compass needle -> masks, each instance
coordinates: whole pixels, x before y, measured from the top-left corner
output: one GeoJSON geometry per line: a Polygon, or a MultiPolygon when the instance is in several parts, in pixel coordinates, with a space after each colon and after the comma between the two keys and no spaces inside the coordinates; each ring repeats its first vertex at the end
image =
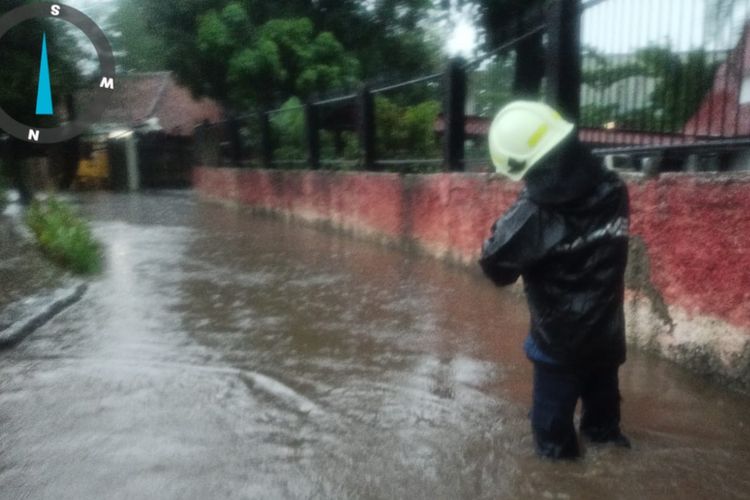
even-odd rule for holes
{"type": "Polygon", "coordinates": [[[36,115],[54,115],[50,78],[50,74],[48,58],[46,32],[43,36],[42,50],[40,64],[36,110],[36,115]]]}

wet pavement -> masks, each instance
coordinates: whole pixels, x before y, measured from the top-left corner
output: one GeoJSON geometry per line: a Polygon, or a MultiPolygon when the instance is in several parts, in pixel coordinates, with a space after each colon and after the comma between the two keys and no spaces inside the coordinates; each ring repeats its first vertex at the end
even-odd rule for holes
{"type": "Polygon", "coordinates": [[[480,277],[427,258],[348,239],[332,233],[196,201],[187,193],[129,196],[99,195],[85,198],[82,209],[94,218],[96,232],[106,245],[107,271],[92,284],[85,298],[11,351],[0,354],[0,498],[59,499],[384,498],[434,499],[481,498],[748,498],[750,487],[750,400],[662,361],[633,352],[622,371],[624,427],[635,443],[632,451],[590,447],[578,463],[554,464],[534,458],[526,415],[529,409],[531,369],[520,348],[528,320],[522,298],[494,288],[480,277]]]}
{"type": "MultiPolygon", "coordinates": [[[[59,286],[65,281],[64,273],[58,268],[46,259],[33,240],[31,236],[25,237],[20,234],[22,223],[18,214],[4,215],[0,209],[0,311],[9,306],[25,299],[30,296],[42,293],[59,286]]],[[[4,320],[0,316],[0,330],[5,327],[4,320]]]]}

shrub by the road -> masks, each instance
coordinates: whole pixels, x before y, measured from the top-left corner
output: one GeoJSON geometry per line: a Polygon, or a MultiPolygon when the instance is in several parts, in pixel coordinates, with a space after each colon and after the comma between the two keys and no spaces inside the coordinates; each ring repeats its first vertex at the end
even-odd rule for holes
{"type": "Polygon", "coordinates": [[[76,273],[83,274],[95,273],[101,269],[101,257],[100,246],[94,237],[88,224],[76,214],[71,206],[57,200],[51,199],[43,202],[34,202],[27,213],[26,220],[29,227],[35,235],[43,251],[54,261],[76,273]]]}

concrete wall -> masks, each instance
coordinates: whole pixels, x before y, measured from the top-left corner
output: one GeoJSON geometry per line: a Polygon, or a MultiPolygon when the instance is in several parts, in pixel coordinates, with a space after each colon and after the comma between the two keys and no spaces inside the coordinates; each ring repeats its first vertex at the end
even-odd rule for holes
{"type": "MultiPolygon", "coordinates": [[[[746,389],[750,388],[750,175],[671,174],[655,179],[628,177],[632,209],[630,265],[628,271],[628,332],[631,342],[706,374],[716,375],[746,389]]],[[[434,256],[473,266],[482,243],[496,217],[512,204],[521,186],[494,175],[470,174],[401,175],[397,174],[251,170],[198,168],[194,172],[195,187],[204,197],[232,202],[312,222],[322,222],[342,230],[388,242],[411,244],[434,256]]]]}

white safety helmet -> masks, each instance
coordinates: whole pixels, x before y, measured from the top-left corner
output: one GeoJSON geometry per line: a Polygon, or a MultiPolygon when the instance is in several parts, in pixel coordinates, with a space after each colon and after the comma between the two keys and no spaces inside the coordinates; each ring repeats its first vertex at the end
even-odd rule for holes
{"type": "Polygon", "coordinates": [[[516,101],[507,105],[499,111],[492,123],[489,133],[489,148],[492,161],[497,171],[516,181],[520,180],[546,155],[572,133],[575,128],[573,124],[564,120],[559,113],[547,104],[531,101],[516,101]]]}

